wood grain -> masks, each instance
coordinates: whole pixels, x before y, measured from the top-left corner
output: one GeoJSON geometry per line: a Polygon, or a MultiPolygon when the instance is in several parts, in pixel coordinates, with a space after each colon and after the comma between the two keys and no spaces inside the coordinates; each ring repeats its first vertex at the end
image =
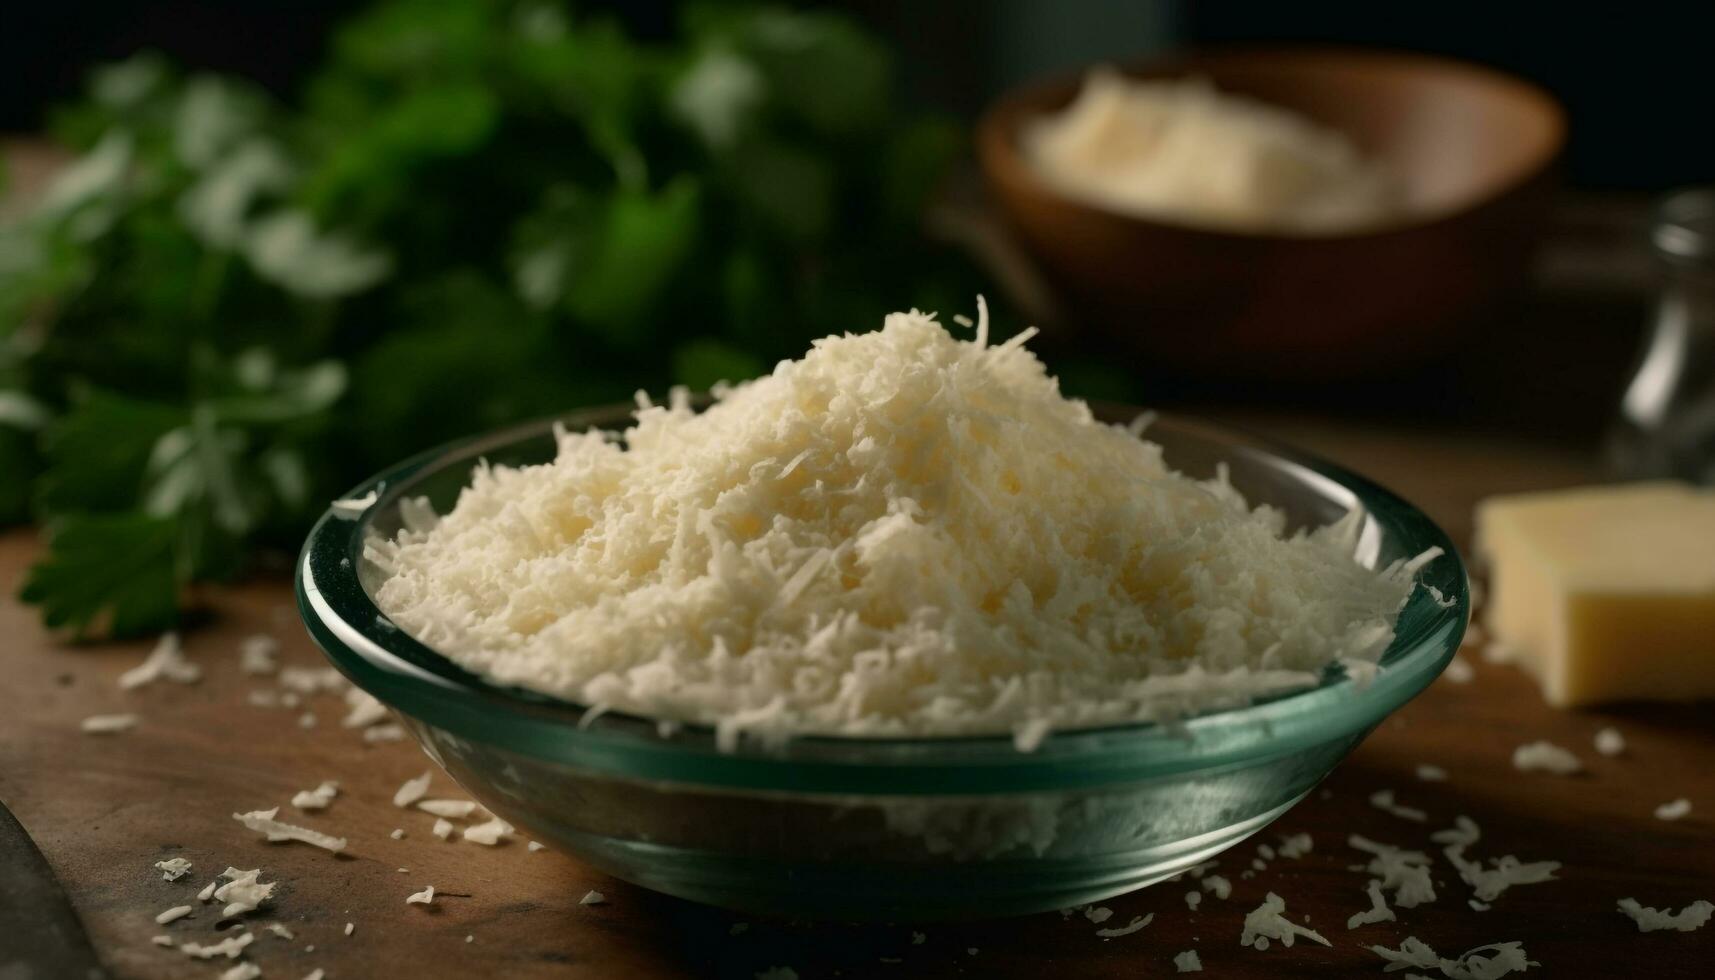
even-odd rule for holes
{"type": "MultiPolygon", "coordinates": [[[[431,837],[432,817],[391,807],[393,789],[431,764],[409,743],[370,745],[338,724],[344,704],[324,694],[297,710],[251,707],[245,692],[269,685],[238,670],[239,639],[263,631],[281,639],[285,663],[319,666],[320,658],[298,626],[283,582],[260,582],[217,593],[211,622],[188,637],[188,654],[206,669],[202,683],[118,691],[116,675],[139,660],[147,645],[61,646],[41,633],[30,610],[0,602],[0,796],[32,834],[65,885],[107,963],[119,977],[205,980],[225,967],[150,944],[150,935],[216,939],[215,911],[192,896],[225,866],[262,867],[279,891],[245,926],[281,921],[296,933],[290,942],[260,930],[248,953],[270,978],[295,978],[319,966],[331,977],[744,977],[772,966],[792,966],[800,977],[1137,977],[1171,975],[1173,953],[1196,947],[1210,977],[1372,975],[1382,962],[1362,946],[1417,936],[1448,955],[1485,943],[1520,939],[1550,977],[1634,976],[1643,962],[1657,978],[1707,977],[1715,960],[1715,931],[1640,934],[1613,906],[1622,896],[1672,908],[1715,895],[1715,729],[1708,706],[1565,713],[1548,710],[1524,677],[1469,654],[1478,676],[1469,686],[1443,681],[1385,723],[1329,781],[1261,838],[1308,830],[1316,850],[1241,880],[1254,848],[1242,847],[1222,860],[1235,894],[1188,911],[1182,886],[1164,885],[1112,900],[1110,927],[1153,912],[1153,924],[1133,935],[1105,942],[1082,916],[1046,915],[960,924],[855,926],[754,921],[732,936],[736,916],[634,889],[551,852],[530,853],[519,841],[491,849],[431,837]],[[1514,888],[1482,914],[1466,908],[1467,889],[1439,863],[1440,900],[1351,932],[1344,919],[1367,904],[1347,833],[1420,849],[1458,813],[1474,817],[1485,833],[1474,854],[1565,861],[1560,882],[1514,888]],[[267,844],[229,818],[231,812],[276,806],[327,778],[344,788],[327,812],[281,816],[351,838],[347,857],[295,844],[267,844]],[[1237,945],[1243,915],[1272,890],[1334,943],[1257,951],[1237,945]],[[1513,746],[1543,737],[1578,751],[1590,771],[1574,778],[1519,774],[1508,763],[1513,746]],[[79,733],[82,716],[134,710],[144,719],[136,731],[104,738],[79,733]],[[1383,787],[1431,815],[1428,825],[1404,821],[1369,806],[1367,795],[1383,787]],[[1628,736],[1628,754],[1609,760],[1591,750],[1593,732],[1612,723],[1628,736]],[[1694,802],[1692,816],[1674,824],[1653,819],[1653,807],[1680,795],[1694,802]],[[168,884],[151,865],[173,855],[195,862],[187,878],[168,884]],[[195,917],[160,928],[152,915],[188,901],[195,917]],[[1447,783],[1419,783],[1412,773],[1420,762],[1447,768],[1447,783]],[[405,905],[404,897],[430,883],[439,893],[432,908],[405,905]],[[590,888],[606,893],[608,905],[578,906],[590,888]],[[302,710],[316,714],[316,728],[297,727],[302,710]]],[[[1580,459],[1470,438],[1428,439],[1304,420],[1238,420],[1338,458],[1418,501],[1462,539],[1473,500],[1494,490],[1563,484],[1589,477],[1580,459]]],[[[37,546],[29,533],[0,537],[0,585],[9,593],[37,546]]]]}

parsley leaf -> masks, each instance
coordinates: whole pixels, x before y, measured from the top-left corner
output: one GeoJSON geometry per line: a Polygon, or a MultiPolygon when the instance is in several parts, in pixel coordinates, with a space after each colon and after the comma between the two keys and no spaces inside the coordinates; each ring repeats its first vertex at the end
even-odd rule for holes
{"type": "Polygon", "coordinates": [[[47,555],[31,569],[18,595],[23,601],[40,605],[44,623],[51,628],[69,627],[81,636],[103,624],[113,636],[132,636],[169,627],[177,621],[180,572],[177,561],[178,531],[175,520],[136,513],[72,516],[50,526],[47,555]]]}

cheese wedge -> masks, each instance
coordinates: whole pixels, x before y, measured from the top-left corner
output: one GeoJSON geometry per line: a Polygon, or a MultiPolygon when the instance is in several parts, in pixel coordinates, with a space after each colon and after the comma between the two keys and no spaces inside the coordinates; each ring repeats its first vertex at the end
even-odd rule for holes
{"type": "Polygon", "coordinates": [[[1625,700],[1697,700],[1715,697],[1715,491],[1667,481],[1495,497],[1480,503],[1477,512],[1477,551],[1489,566],[1490,597],[1485,621],[1502,659],[1515,662],[1536,677],[1549,704],[1565,707],[1625,700]]]}

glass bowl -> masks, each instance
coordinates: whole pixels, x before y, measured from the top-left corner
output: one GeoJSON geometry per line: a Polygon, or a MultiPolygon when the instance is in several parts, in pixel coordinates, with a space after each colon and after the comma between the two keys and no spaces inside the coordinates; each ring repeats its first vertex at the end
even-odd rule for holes
{"type": "MultiPolygon", "coordinates": [[[[488,682],[414,640],[382,615],[372,597],[381,574],[362,557],[365,536],[398,532],[402,499],[426,496],[439,513],[449,509],[479,459],[505,465],[546,461],[555,450],[549,421],[525,425],[417,455],[356,487],[351,496],[379,495],[359,519],[326,514],[309,535],[295,574],[299,609],[311,636],[352,682],[398,712],[429,755],[483,805],[535,838],[635,884],[683,898],[753,913],[812,918],[910,920],[1024,914],[1091,902],[1149,885],[1211,858],[1266,826],[1300,800],[1387,715],[1425,688],[1454,656],[1468,619],[1467,576],[1448,537],[1416,508],[1358,475],[1254,437],[1189,419],[1162,416],[1147,431],[1173,466],[1191,475],[1210,476],[1220,462],[1250,501],[1279,507],[1293,528],[1326,524],[1358,505],[1366,511],[1357,558],[1373,567],[1438,546],[1446,553],[1419,572],[1450,604],[1414,589],[1377,677],[1363,685],[1331,666],[1315,688],[1168,724],[1138,724],[1053,733],[1033,752],[1018,751],[1010,736],[929,739],[802,737],[772,749],[742,741],[737,751],[720,752],[711,729],[692,725],[664,735],[653,720],[614,712],[586,720],[583,705],[488,682]]],[[[621,426],[629,413],[613,408],[560,419],[568,428],[621,426]]],[[[1136,412],[1117,408],[1098,414],[1124,421],[1136,412]]]]}

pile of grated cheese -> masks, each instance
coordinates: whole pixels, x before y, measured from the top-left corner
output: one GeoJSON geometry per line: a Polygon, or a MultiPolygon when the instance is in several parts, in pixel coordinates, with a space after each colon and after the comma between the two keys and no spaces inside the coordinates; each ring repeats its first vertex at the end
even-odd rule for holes
{"type": "Polygon", "coordinates": [[[774,740],[795,734],[942,735],[1009,732],[1029,744],[1051,729],[1174,717],[1316,683],[1320,669],[1339,658],[1374,663],[1385,648],[1422,558],[1373,571],[1351,557],[1355,520],[1288,537],[1279,511],[1249,506],[1224,478],[1197,482],[1167,467],[1161,449],[1066,398],[1020,338],[991,347],[983,314],[974,341],[957,341],[930,314],[891,314],[880,331],[826,338],[761,380],[717,391],[717,404],[698,414],[680,389],[665,408],[640,395],[634,424],[622,434],[560,432],[554,462],[517,468],[480,465],[454,508],[440,519],[419,505],[396,539],[371,539],[365,552],[385,576],[376,597],[388,616],[423,642],[495,681],[539,690],[593,707],[715,725],[726,748],[743,732],[774,740]]]}

